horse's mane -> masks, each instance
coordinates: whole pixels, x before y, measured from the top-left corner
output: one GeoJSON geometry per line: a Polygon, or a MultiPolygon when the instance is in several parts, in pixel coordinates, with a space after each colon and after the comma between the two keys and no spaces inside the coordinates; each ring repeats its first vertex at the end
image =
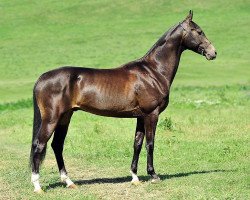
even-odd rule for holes
{"type": "Polygon", "coordinates": [[[166,41],[166,39],[170,36],[171,36],[172,33],[178,28],[179,24],[179,23],[177,24],[172,27],[161,36],[159,40],[155,43],[145,55],[144,57],[149,55],[156,47],[163,45],[166,41]]]}

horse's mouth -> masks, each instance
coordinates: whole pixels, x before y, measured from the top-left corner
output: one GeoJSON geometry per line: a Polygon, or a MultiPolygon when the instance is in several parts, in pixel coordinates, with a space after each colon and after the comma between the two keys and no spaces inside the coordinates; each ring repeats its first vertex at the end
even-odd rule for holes
{"type": "Polygon", "coordinates": [[[216,57],[216,53],[212,55],[208,53],[204,53],[204,57],[205,56],[207,60],[214,60],[216,57]]]}

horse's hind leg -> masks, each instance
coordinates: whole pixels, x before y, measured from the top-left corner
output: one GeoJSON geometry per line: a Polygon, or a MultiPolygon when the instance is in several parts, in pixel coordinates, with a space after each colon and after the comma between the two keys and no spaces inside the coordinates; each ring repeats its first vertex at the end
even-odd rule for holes
{"type": "Polygon", "coordinates": [[[70,179],[67,175],[67,173],[64,162],[62,152],[63,154],[63,151],[64,141],[67,134],[68,128],[70,121],[71,117],[73,113],[74,112],[70,111],[64,114],[63,114],[56,127],[53,140],[51,145],[56,157],[58,168],[60,173],[61,181],[67,184],[67,187],[72,188],[76,188],[76,186],[70,179]]]}
{"type": "Polygon", "coordinates": [[[134,143],[134,152],[133,159],[131,165],[131,171],[132,179],[131,183],[135,185],[137,185],[139,182],[139,180],[137,176],[137,167],[139,158],[139,154],[140,154],[143,142],[144,137],[145,135],[144,124],[144,120],[140,118],[137,119],[137,124],[136,129],[134,143]]]}
{"type": "Polygon", "coordinates": [[[39,168],[41,163],[44,158],[46,151],[46,146],[49,139],[54,131],[54,130],[56,126],[57,120],[51,121],[43,120],[41,123],[39,131],[36,138],[34,140],[32,145],[33,151],[31,161],[32,169],[32,173],[31,180],[34,185],[34,191],[39,193],[42,192],[41,187],[39,183],[39,168]]]}

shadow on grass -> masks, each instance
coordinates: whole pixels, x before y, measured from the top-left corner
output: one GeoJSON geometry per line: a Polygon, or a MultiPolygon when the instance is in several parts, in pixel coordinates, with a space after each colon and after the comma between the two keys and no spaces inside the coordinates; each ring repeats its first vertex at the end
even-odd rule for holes
{"type": "MultiPolygon", "coordinates": [[[[127,176],[123,177],[105,178],[98,178],[86,180],[76,180],[73,182],[77,185],[81,185],[98,184],[112,183],[112,184],[129,182],[132,180],[131,176],[127,176]]],[[[164,175],[160,175],[158,176],[162,179],[161,180],[176,178],[184,177],[197,174],[204,174],[222,172],[231,172],[234,170],[210,170],[206,171],[205,170],[201,171],[197,171],[182,173],[172,174],[164,175]]],[[[48,190],[58,187],[63,187],[61,186],[65,185],[60,182],[55,183],[51,184],[45,188],[48,190]]],[[[150,176],[139,176],[139,179],[142,181],[146,181],[150,180],[150,176]]]]}

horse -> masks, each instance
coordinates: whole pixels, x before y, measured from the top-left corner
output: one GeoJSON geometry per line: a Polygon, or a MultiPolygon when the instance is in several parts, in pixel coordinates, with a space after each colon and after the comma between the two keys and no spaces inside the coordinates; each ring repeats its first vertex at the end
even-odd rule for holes
{"type": "Polygon", "coordinates": [[[34,116],[33,127],[33,133],[30,157],[30,164],[32,169],[31,180],[34,186],[34,192],[39,193],[43,192],[39,182],[39,168],[45,157],[47,143],[54,132],[54,136],[51,145],[55,155],[60,175],[61,180],[69,188],[75,188],[77,187],[68,176],[64,163],[63,152],[64,141],[66,136],[71,117],[74,111],[80,110],[102,116],[124,118],[137,118],[133,149],[134,148],[131,166],[132,184],[140,183],[137,174],[137,169],[138,161],[144,138],[146,138],[147,162],[147,172],[151,177],[153,183],[161,180],[155,171],[153,163],[154,141],[156,128],[159,114],[165,110],[169,102],[169,98],[170,88],[177,71],[181,55],[184,50],[190,50],[206,57],[207,61],[215,59],[217,54],[215,48],[207,38],[202,30],[196,23],[192,21],[193,15],[191,9],[186,18],[168,30],[152,47],[143,57],[113,69],[99,69],[67,66],[59,68],[46,72],[40,76],[34,86],[33,93],[34,116]]]}

